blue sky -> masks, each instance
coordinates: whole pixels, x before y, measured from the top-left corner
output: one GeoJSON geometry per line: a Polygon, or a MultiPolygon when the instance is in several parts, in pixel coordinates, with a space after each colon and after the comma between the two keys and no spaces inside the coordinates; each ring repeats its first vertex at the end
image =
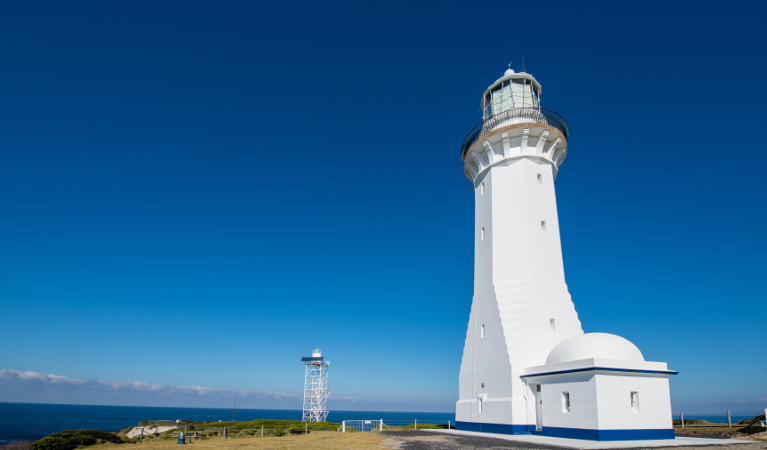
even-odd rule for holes
{"type": "Polygon", "coordinates": [[[767,360],[764,356],[766,218],[761,170],[767,160],[758,138],[765,119],[765,4],[760,2],[513,2],[304,2],[17,2],[0,3],[0,365],[0,401],[23,401],[184,406],[228,406],[234,391],[247,392],[243,407],[299,408],[304,371],[299,359],[320,344],[331,361],[331,408],[450,411],[457,397],[458,374],[473,288],[473,193],[459,162],[460,142],[480,119],[479,103],[483,90],[503,73],[509,61],[533,74],[543,85],[542,105],[563,115],[570,125],[569,154],[556,183],[567,282],[585,331],[616,333],[636,343],[648,360],[665,361],[680,374],[671,381],[674,411],[759,413],[767,404],[767,360]]]}

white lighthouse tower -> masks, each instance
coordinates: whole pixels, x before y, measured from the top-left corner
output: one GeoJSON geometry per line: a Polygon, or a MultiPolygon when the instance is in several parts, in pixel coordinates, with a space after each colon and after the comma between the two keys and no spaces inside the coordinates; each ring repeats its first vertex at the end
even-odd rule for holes
{"type": "Polygon", "coordinates": [[[556,113],[540,107],[541,86],[531,74],[515,72],[510,69],[487,89],[482,98],[483,121],[464,140],[461,154],[465,176],[473,185],[475,193],[475,244],[474,293],[459,378],[459,400],[456,405],[456,426],[462,430],[514,434],[537,432],[553,436],[604,439],[604,430],[637,429],[664,432],[639,434],[648,439],[667,436],[671,427],[667,377],[675,372],[667,371],[664,363],[647,363],[633,344],[617,336],[601,334],[584,335],[565,281],[554,181],[567,155],[569,131],[566,121],[556,113]],[[614,387],[616,375],[637,374],[662,381],[648,387],[644,381],[619,387],[626,396],[615,400],[615,407],[628,414],[622,423],[610,422],[607,409],[598,420],[600,405],[596,404],[597,375],[605,374],[608,380],[599,385],[614,387]],[[637,421],[631,410],[640,389],[644,391],[645,405],[661,418],[660,424],[637,421]],[[555,393],[552,388],[569,374],[580,377],[574,385],[555,393]],[[547,371],[547,362],[556,365],[560,370],[547,371]],[[578,432],[594,431],[587,436],[578,432]]]}

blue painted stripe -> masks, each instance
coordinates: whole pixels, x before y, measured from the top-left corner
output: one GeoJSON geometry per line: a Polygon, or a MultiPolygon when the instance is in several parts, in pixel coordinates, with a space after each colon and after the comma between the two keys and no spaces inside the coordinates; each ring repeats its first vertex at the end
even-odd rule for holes
{"type": "Polygon", "coordinates": [[[632,440],[650,440],[675,439],[674,429],[652,429],[606,430],[583,429],[558,427],[550,427],[544,426],[542,434],[545,436],[564,438],[603,441],[632,440]]]}
{"type": "Polygon", "coordinates": [[[599,367],[591,367],[589,368],[585,368],[573,369],[541,373],[521,375],[520,378],[523,378],[537,376],[544,376],[561,374],[600,370],[603,371],[625,372],[634,373],[642,373],[661,374],[674,375],[678,374],[678,371],[674,371],[668,370],[669,371],[649,370],[627,369],[599,367]]]}
{"type": "Polygon", "coordinates": [[[529,425],[498,424],[490,423],[468,422],[456,421],[455,424],[455,429],[462,431],[484,432],[489,433],[508,434],[512,435],[517,434],[530,434],[531,430],[535,431],[535,425],[529,425]]]}
{"type": "MultiPolygon", "coordinates": [[[[554,427],[548,427],[544,426],[542,432],[535,433],[544,436],[599,441],[676,439],[673,429],[651,429],[617,430],[604,430],[554,427]]],[[[535,432],[535,425],[523,425],[501,424],[456,421],[455,430],[516,435],[528,435],[535,432]]]]}

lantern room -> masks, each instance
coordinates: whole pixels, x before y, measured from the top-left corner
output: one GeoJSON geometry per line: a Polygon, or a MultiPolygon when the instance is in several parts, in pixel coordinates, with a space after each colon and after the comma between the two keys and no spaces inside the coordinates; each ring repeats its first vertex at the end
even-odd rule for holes
{"type": "Polygon", "coordinates": [[[482,102],[483,120],[486,120],[496,114],[513,109],[520,108],[536,108],[540,107],[541,86],[533,76],[524,72],[516,73],[509,68],[500,79],[499,79],[485,91],[482,102]]]}

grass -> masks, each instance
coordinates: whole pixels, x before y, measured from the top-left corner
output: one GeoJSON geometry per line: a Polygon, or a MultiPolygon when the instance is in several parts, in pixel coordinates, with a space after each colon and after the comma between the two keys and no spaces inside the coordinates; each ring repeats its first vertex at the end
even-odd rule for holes
{"type": "MultiPolygon", "coordinates": [[[[287,450],[300,449],[341,449],[380,450],[385,437],[377,433],[368,432],[362,433],[344,433],[319,430],[306,435],[287,435],[283,437],[269,436],[263,438],[250,436],[244,437],[239,437],[233,434],[231,439],[214,438],[195,440],[189,445],[188,450],[240,450],[244,447],[251,449],[283,449],[287,450]]],[[[162,442],[151,438],[140,444],[130,445],[102,444],[91,447],[87,450],[179,450],[175,440],[171,440],[162,442]]]]}
{"type": "MultiPolygon", "coordinates": [[[[262,426],[264,436],[283,436],[289,434],[303,434],[307,428],[310,433],[321,431],[336,431],[342,428],[340,424],[328,422],[307,423],[302,421],[258,419],[253,421],[235,422],[190,422],[178,424],[178,428],[163,432],[159,435],[161,439],[172,440],[174,434],[177,435],[185,429],[190,436],[196,434],[204,439],[220,437],[225,426],[228,434],[232,438],[256,436],[260,437],[262,426]]],[[[137,440],[133,437],[132,441],[137,440]]],[[[122,431],[127,432],[127,429],[122,431]]]]}
{"type": "Polygon", "coordinates": [[[232,428],[233,433],[237,430],[259,429],[263,426],[266,429],[279,429],[284,430],[292,428],[300,428],[302,431],[307,423],[309,431],[320,430],[331,430],[336,431],[342,424],[327,422],[305,422],[293,420],[280,420],[258,419],[257,420],[242,422],[218,422],[196,423],[190,429],[201,430],[214,427],[216,428],[227,427],[232,428]]]}
{"type": "Polygon", "coordinates": [[[675,434],[679,435],[698,436],[742,436],[762,432],[767,429],[758,426],[758,423],[753,426],[747,428],[746,426],[752,419],[733,424],[731,429],[728,424],[716,423],[711,423],[703,420],[689,419],[685,419],[685,427],[681,428],[681,421],[677,419],[673,421],[675,434]]]}

